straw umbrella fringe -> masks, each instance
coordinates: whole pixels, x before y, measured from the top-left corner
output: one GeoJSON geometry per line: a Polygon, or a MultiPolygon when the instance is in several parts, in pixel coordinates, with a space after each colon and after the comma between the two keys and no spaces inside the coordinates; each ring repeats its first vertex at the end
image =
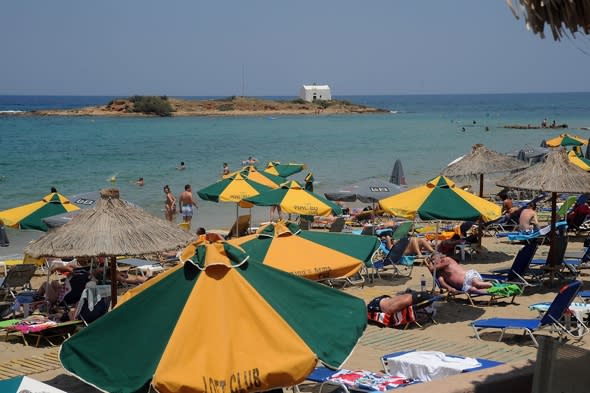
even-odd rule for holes
{"type": "Polygon", "coordinates": [[[480,184],[480,189],[479,196],[483,198],[483,175],[486,174],[506,172],[525,168],[529,165],[524,162],[486,148],[483,144],[477,144],[472,147],[472,152],[444,169],[441,174],[448,177],[460,177],[479,176],[480,184]]]}
{"type": "Polygon", "coordinates": [[[86,257],[111,257],[111,282],[115,291],[112,301],[116,304],[116,256],[138,256],[158,253],[179,248],[186,245],[192,240],[192,236],[173,224],[152,215],[137,207],[128,205],[119,198],[119,191],[115,189],[101,190],[101,198],[94,208],[84,210],[68,223],[48,233],[26,247],[25,252],[34,257],[58,257],[63,258],[86,257]]]}
{"type": "Polygon", "coordinates": [[[507,0],[508,5],[514,16],[518,19],[523,15],[527,25],[535,34],[539,34],[542,39],[544,35],[545,24],[547,24],[551,30],[554,40],[559,41],[568,31],[573,34],[580,31],[586,34],[590,33],[590,1],[586,0],[553,0],[549,1],[545,0],[507,0]]]}
{"type": "Polygon", "coordinates": [[[586,193],[590,192],[590,174],[570,163],[566,150],[562,148],[548,152],[544,162],[530,167],[514,175],[501,179],[496,183],[498,186],[517,189],[532,190],[552,193],[551,236],[552,243],[555,235],[556,209],[556,203],[557,193],[586,193]]]}

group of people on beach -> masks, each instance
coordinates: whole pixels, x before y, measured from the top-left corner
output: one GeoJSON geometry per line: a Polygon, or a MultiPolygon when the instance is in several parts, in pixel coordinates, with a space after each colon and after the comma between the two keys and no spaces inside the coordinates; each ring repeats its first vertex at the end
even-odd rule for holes
{"type": "MultiPolygon", "coordinates": [[[[182,216],[183,223],[188,223],[189,228],[196,209],[198,209],[198,206],[193,197],[191,184],[187,184],[184,186],[184,190],[179,196],[178,200],[171,191],[170,187],[167,183],[163,188],[165,199],[164,211],[166,220],[174,223],[177,210],[182,216]]],[[[179,166],[175,169],[180,170],[185,170],[186,168],[184,161],[181,161],[179,166]]]]}
{"type": "Polygon", "coordinates": [[[165,185],[163,189],[166,197],[165,200],[165,218],[169,221],[173,222],[178,208],[178,213],[182,214],[182,219],[184,223],[188,223],[189,228],[196,209],[198,209],[198,206],[193,197],[191,184],[186,184],[183,191],[178,198],[178,205],[176,198],[171,191],[169,185],[165,185]]]}

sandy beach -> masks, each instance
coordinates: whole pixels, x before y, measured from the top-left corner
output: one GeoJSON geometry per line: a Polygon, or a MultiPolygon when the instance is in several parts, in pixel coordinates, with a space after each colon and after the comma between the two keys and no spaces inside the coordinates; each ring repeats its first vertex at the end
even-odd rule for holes
{"type": "MultiPolygon", "coordinates": [[[[500,343],[496,342],[497,335],[487,336],[481,341],[476,340],[468,323],[478,318],[501,317],[519,317],[530,318],[535,316],[536,312],[529,310],[529,305],[539,302],[552,300],[559,286],[526,289],[524,295],[517,297],[514,303],[501,302],[491,306],[478,305],[474,307],[463,301],[444,301],[438,303],[436,319],[437,324],[429,324],[421,328],[415,327],[405,330],[368,326],[354,351],[343,367],[350,369],[360,368],[376,371],[382,370],[380,356],[391,352],[415,349],[424,350],[436,350],[463,356],[481,357],[506,363],[510,365],[522,365],[534,361],[537,352],[528,337],[510,336],[500,343]]],[[[51,347],[44,344],[39,348],[24,345],[19,337],[11,336],[0,341],[0,374],[3,365],[9,367],[24,367],[30,377],[46,382],[53,386],[74,393],[97,391],[67,374],[55,358],[59,347],[51,347]],[[45,359],[36,362],[37,366],[27,369],[22,364],[24,359],[45,359]]],[[[378,295],[399,293],[407,288],[420,289],[420,275],[427,277],[427,288],[433,284],[426,266],[416,265],[410,279],[390,278],[384,276],[373,283],[366,283],[363,288],[351,287],[342,290],[363,299],[367,302],[378,295]]],[[[487,272],[497,268],[510,266],[514,257],[520,246],[493,238],[484,238],[483,247],[472,257],[467,257],[464,265],[468,268],[474,268],[481,272],[487,272]]],[[[568,249],[576,250],[582,247],[581,239],[573,238],[568,249]]],[[[541,245],[535,257],[541,258],[545,256],[548,250],[547,245],[541,245]]],[[[44,279],[43,276],[37,275],[33,283],[36,288],[44,279]]],[[[590,349],[586,339],[573,344],[590,349]]],[[[583,274],[580,279],[585,280],[587,276],[583,274]]],[[[304,389],[314,388],[310,385],[304,389]]]]}

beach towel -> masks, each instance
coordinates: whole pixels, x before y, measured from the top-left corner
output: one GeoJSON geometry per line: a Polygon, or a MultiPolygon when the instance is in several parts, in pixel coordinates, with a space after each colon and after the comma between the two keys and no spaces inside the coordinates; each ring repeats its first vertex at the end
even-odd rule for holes
{"type": "Polygon", "coordinates": [[[424,381],[429,381],[440,378],[461,373],[465,370],[472,368],[481,367],[481,365],[476,359],[450,356],[438,351],[412,351],[399,356],[395,356],[387,359],[388,369],[387,371],[391,374],[424,381]]]}
{"type": "Polygon", "coordinates": [[[57,326],[57,323],[44,316],[38,315],[34,315],[21,320],[15,324],[6,327],[6,330],[11,331],[18,331],[25,334],[38,332],[44,330],[48,328],[57,326]]]}
{"type": "Polygon", "coordinates": [[[416,382],[415,380],[398,376],[379,373],[363,370],[356,370],[352,371],[343,369],[329,377],[329,381],[341,383],[350,387],[374,391],[385,391],[416,382]]]}
{"type": "Polygon", "coordinates": [[[521,287],[515,284],[503,283],[494,283],[492,287],[487,290],[488,293],[492,295],[496,295],[504,297],[509,297],[519,295],[523,292],[521,287]]]}

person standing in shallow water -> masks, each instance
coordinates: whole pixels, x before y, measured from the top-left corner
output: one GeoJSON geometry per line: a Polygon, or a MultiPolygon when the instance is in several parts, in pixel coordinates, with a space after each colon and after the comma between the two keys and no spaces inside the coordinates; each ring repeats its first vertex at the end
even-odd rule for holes
{"type": "Polygon", "coordinates": [[[227,162],[224,162],[223,165],[222,175],[225,176],[229,174],[230,172],[230,170],[227,162]]]}
{"type": "Polygon", "coordinates": [[[193,216],[193,206],[196,210],[197,206],[193,198],[191,186],[188,183],[185,187],[185,191],[182,192],[179,197],[179,212],[182,214],[183,222],[189,223],[189,229],[193,216]]]}
{"type": "Polygon", "coordinates": [[[174,220],[174,216],[176,212],[176,199],[174,195],[172,194],[170,189],[168,185],[164,185],[164,192],[166,196],[165,205],[165,217],[167,221],[173,222],[174,220]]]}

